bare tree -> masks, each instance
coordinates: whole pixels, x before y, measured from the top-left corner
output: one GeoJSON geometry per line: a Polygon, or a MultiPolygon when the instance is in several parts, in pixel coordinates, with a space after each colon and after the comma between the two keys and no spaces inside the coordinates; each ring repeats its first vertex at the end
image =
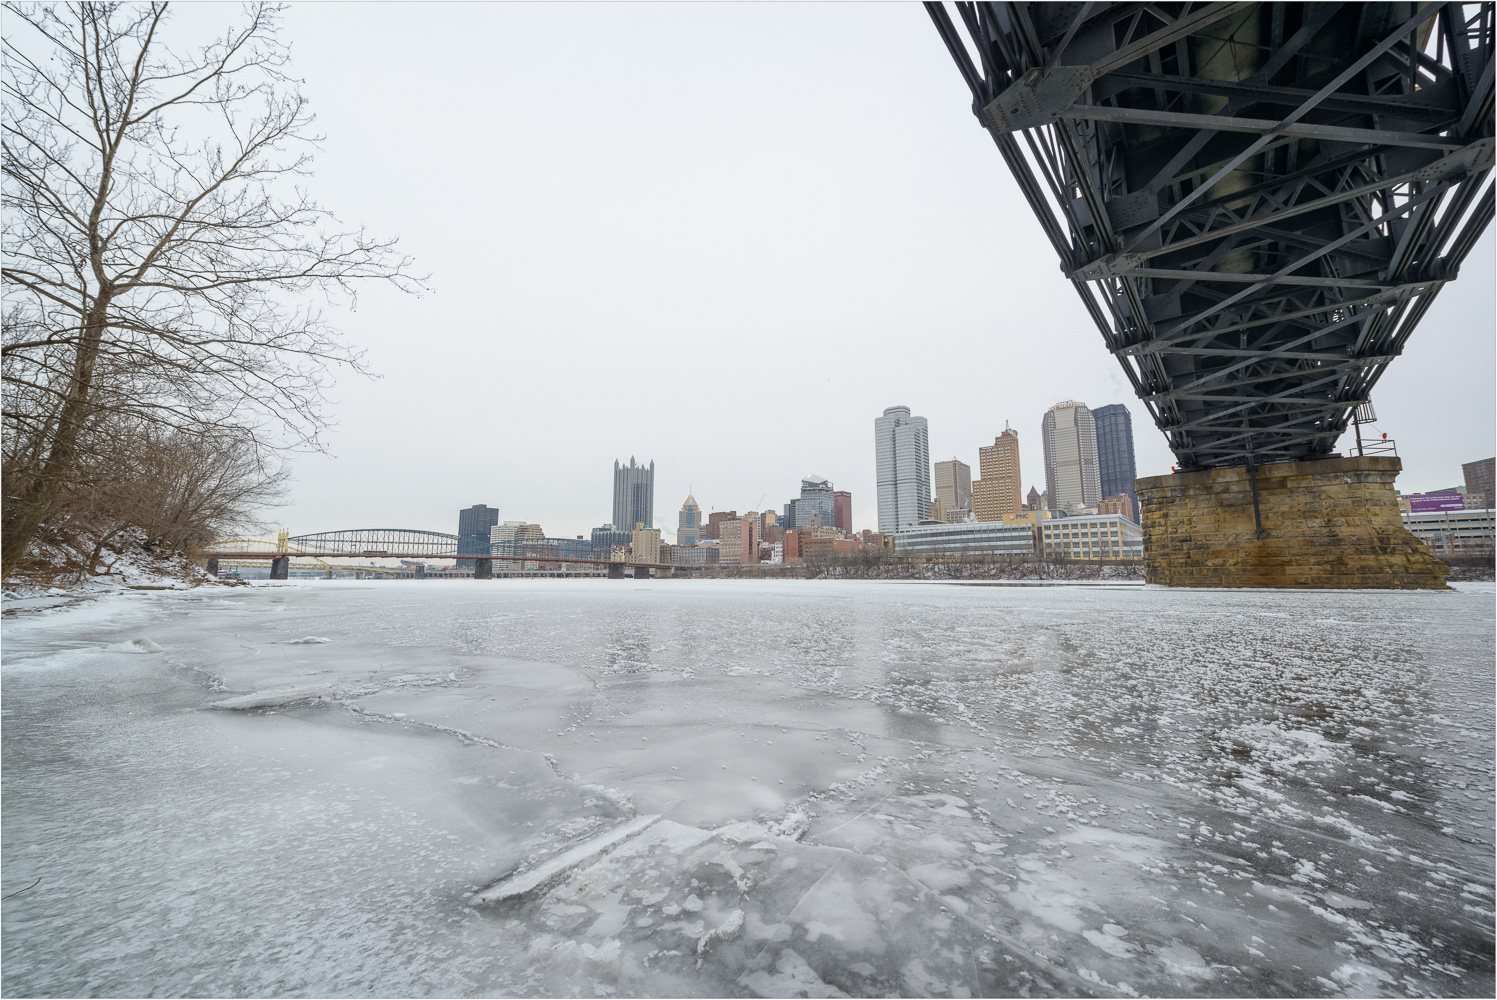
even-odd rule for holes
{"type": "Polygon", "coordinates": [[[390,241],[343,228],[301,188],[317,138],[305,100],[287,71],[289,51],[277,38],[280,7],[262,4],[246,8],[247,22],[210,44],[186,51],[165,43],[167,4],[80,4],[61,7],[5,4],[8,19],[3,78],[3,247],[5,423],[7,433],[24,433],[34,465],[4,492],[3,573],[10,574],[77,462],[86,429],[104,413],[205,434],[238,427],[254,451],[270,443],[317,446],[329,364],[362,370],[359,353],[344,345],[303,293],[348,294],[364,279],[385,280],[409,292],[423,287],[390,241]]]}

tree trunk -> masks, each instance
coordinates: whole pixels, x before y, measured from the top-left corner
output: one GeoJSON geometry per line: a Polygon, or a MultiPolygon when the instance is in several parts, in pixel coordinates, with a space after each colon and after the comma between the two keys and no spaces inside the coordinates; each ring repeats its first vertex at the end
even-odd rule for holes
{"type": "Polygon", "coordinates": [[[57,495],[64,478],[74,465],[77,453],[77,440],[89,414],[92,382],[103,334],[107,325],[108,295],[99,295],[86,316],[83,339],[79,346],[67,398],[61,411],[50,450],[39,474],[5,519],[3,536],[0,540],[0,578],[9,578],[21,560],[57,495]]]}

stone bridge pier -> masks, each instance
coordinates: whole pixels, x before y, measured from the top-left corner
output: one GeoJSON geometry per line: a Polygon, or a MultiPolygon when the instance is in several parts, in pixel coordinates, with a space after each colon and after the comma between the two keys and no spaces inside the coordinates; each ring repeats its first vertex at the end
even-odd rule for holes
{"type": "Polygon", "coordinates": [[[289,567],[290,557],[286,555],[274,557],[271,561],[270,574],[270,580],[287,580],[289,577],[289,567]]]}
{"type": "Polygon", "coordinates": [[[488,558],[476,558],[474,561],[474,569],[473,578],[483,580],[492,579],[493,575],[493,560],[488,558]]]}
{"type": "Polygon", "coordinates": [[[1134,486],[1141,503],[1146,583],[1195,587],[1444,589],[1448,569],[1403,525],[1393,485],[1402,463],[1397,457],[1376,456],[1325,459],[1213,470],[1138,479],[1134,486]]]}
{"type": "Polygon", "coordinates": [[[625,578],[624,567],[621,563],[609,563],[607,566],[607,578],[611,580],[621,580],[625,578]]]}

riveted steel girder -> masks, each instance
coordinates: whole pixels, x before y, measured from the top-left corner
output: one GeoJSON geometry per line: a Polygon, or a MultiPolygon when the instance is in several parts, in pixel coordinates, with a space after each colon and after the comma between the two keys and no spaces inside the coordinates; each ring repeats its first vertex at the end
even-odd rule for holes
{"type": "Polygon", "coordinates": [[[1493,218],[1495,3],[954,3],[925,4],[972,95],[974,115],[989,131],[1089,313],[1185,470],[1326,457],[1380,376],[1493,218]]]}

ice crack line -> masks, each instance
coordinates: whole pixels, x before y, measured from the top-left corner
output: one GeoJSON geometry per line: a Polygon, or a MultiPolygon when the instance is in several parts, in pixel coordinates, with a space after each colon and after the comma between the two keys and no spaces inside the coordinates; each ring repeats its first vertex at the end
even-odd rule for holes
{"type": "Polygon", "coordinates": [[[627,818],[633,818],[636,813],[635,807],[624,793],[593,783],[585,782],[578,775],[568,776],[562,771],[555,756],[544,751],[509,744],[462,729],[408,717],[397,718],[392,715],[370,711],[350,701],[342,701],[343,706],[354,714],[389,724],[399,723],[414,725],[454,736],[463,741],[494,749],[537,755],[543,759],[557,778],[582,790],[599,795],[621,810],[627,818]]]}

